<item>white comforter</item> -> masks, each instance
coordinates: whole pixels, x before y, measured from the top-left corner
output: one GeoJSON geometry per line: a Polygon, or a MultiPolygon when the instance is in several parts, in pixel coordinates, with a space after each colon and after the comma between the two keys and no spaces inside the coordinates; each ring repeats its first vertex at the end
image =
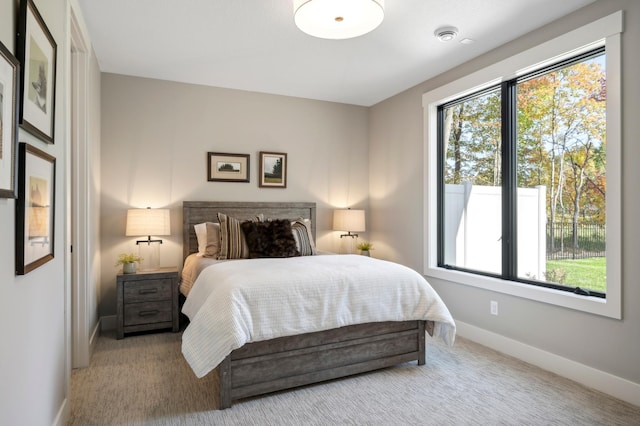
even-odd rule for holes
{"type": "Polygon", "coordinates": [[[205,268],[196,280],[182,310],[191,320],[183,335],[182,352],[197,377],[202,377],[211,371],[232,351],[250,342],[335,328],[360,323],[389,321],[422,320],[433,322],[433,335],[451,346],[455,337],[455,324],[448,310],[438,295],[420,274],[402,265],[358,255],[325,255],[272,259],[252,259],[219,263],[205,268]]]}

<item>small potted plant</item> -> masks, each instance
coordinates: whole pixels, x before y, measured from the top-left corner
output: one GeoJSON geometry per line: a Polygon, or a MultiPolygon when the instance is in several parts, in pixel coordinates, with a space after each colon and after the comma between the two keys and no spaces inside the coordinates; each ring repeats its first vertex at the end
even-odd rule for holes
{"type": "Polygon", "coordinates": [[[123,253],[118,256],[118,259],[115,266],[122,265],[124,274],[131,274],[136,273],[136,262],[143,260],[141,257],[132,253],[123,253]]]}
{"type": "Polygon", "coordinates": [[[372,243],[366,241],[362,241],[357,244],[356,248],[359,250],[361,255],[369,256],[370,254],[370,250],[373,250],[373,246],[372,243]]]}

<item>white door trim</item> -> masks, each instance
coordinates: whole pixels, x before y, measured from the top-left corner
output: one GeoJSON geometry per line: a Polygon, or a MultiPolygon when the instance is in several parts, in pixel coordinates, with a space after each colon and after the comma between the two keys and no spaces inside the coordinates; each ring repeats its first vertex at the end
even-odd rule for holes
{"type": "Polygon", "coordinates": [[[90,259],[88,255],[89,239],[89,192],[88,188],[90,164],[87,147],[87,90],[89,61],[88,48],[74,10],[70,8],[69,26],[70,34],[70,119],[69,125],[70,147],[70,178],[68,190],[70,194],[70,219],[71,243],[73,250],[71,256],[71,368],[87,367],[90,361],[91,319],[90,310],[93,305],[90,299],[93,295],[89,265],[90,259]]]}

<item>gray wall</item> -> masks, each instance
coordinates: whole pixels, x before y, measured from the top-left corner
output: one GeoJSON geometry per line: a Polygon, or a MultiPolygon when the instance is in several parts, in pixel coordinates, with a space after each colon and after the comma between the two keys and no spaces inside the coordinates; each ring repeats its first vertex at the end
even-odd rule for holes
{"type": "Polygon", "coordinates": [[[165,237],[161,250],[161,265],[182,265],[182,202],[187,200],[271,201],[311,201],[317,203],[318,225],[317,242],[320,250],[339,251],[339,236],[331,230],[332,208],[337,207],[368,208],[368,110],[362,107],[333,103],[110,74],[102,74],[102,205],[101,209],[102,269],[102,301],[99,310],[102,316],[115,314],[115,280],[119,269],[113,265],[119,253],[136,251],[135,238],[125,237],[125,221],[127,208],[159,207],[171,209],[171,236],[165,237]],[[207,152],[250,154],[250,183],[207,182],[207,152]],[[284,152],[288,154],[288,173],[287,188],[258,188],[258,151],[284,152]]]}
{"type": "MultiPolygon", "coordinates": [[[[68,208],[70,137],[68,126],[69,86],[69,54],[67,16],[68,5],[79,13],[77,0],[35,0],[35,4],[57,44],[55,128],[55,144],[47,144],[20,129],[19,140],[30,144],[56,158],[54,259],[23,276],[15,276],[15,199],[0,199],[0,283],[2,290],[0,301],[0,322],[4,324],[0,354],[0,425],[45,425],[63,420],[68,411],[70,367],[70,300],[71,296],[69,258],[65,249],[69,245],[68,208]]],[[[14,55],[17,29],[18,0],[0,0],[0,40],[14,55]]],[[[99,139],[99,105],[90,103],[87,108],[93,122],[87,126],[87,134],[99,139]]],[[[96,89],[95,81],[99,71],[95,57],[91,57],[88,71],[90,92],[96,89]]],[[[95,303],[90,303],[89,323],[89,327],[97,323],[95,303]]],[[[97,222],[87,227],[87,236],[96,240],[97,222]]],[[[86,193],[96,194],[100,182],[94,179],[86,193]]],[[[88,169],[96,165],[96,156],[88,160],[88,169]]],[[[95,200],[82,198],[82,202],[94,205],[95,200]]],[[[87,286],[96,286],[97,282],[89,282],[87,286]]]]}
{"type": "Polygon", "coordinates": [[[423,271],[423,155],[424,151],[422,94],[618,10],[625,10],[625,31],[622,36],[623,135],[623,224],[623,290],[623,319],[619,321],[440,280],[430,280],[458,320],[640,384],[638,360],[640,355],[640,295],[635,262],[640,252],[640,194],[634,184],[640,181],[640,170],[635,163],[640,156],[640,146],[637,142],[640,126],[637,116],[640,109],[640,57],[637,50],[640,37],[640,2],[633,0],[600,0],[592,5],[439,76],[380,103],[370,109],[370,204],[373,241],[377,243],[377,254],[423,271]],[[496,317],[489,314],[489,300],[499,301],[500,315],[496,317]]]}
{"type": "MultiPolygon", "coordinates": [[[[27,142],[57,158],[55,198],[55,259],[24,276],[15,276],[15,200],[0,199],[0,269],[0,282],[2,286],[2,296],[0,300],[0,314],[4,327],[0,366],[0,424],[51,424],[66,396],[66,378],[68,374],[66,366],[65,321],[65,267],[63,254],[65,237],[65,136],[64,117],[65,99],[64,58],[64,36],[65,0],[48,1],[36,0],[36,5],[58,45],[58,60],[55,135],[56,145],[47,145],[20,129],[19,141],[27,142]]],[[[15,40],[18,5],[15,0],[1,0],[0,28],[0,38],[7,48],[15,54],[15,40]]]]}

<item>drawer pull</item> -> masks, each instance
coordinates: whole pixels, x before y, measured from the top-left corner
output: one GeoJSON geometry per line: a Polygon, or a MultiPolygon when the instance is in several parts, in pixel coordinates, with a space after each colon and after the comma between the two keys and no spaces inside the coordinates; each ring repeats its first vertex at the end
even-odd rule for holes
{"type": "Polygon", "coordinates": [[[151,310],[147,311],[141,311],[139,312],[139,316],[143,317],[148,316],[153,316],[158,314],[160,312],[157,310],[151,310]]]}
{"type": "Polygon", "coordinates": [[[149,289],[145,289],[139,290],[139,294],[153,294],[158,292],[158,289],[156,288],[153,288],[149,289]]]}

